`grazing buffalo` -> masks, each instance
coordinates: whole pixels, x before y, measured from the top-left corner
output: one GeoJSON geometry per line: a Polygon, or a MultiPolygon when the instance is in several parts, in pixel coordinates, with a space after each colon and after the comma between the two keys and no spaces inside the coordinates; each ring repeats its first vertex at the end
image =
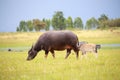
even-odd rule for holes
{"type": "Polygon", "coordinates": [[[44,50],[45,52],[45,56],[47,59],[47,56],[49,52],[49,50],[52,54],[53,58],[55,58],[55,55],[54,50],[58,50],[59,51],[67,49],[67,51],[65,59],[68,57],[71,52],[72,48],[76,54],[77,59],[79,54],[78,44],[79,44],[78,38],[75,34],[70,31],[48,31],[46,32],[40,36],[38,40],[34,46],[32,46],[32,48],[28,51],[28,55],[27,60],[31,60],[34,59],[37,54],[40,50],[44,50]]]}
{"type": "Polygon", "coordinates": [[[102,46],[91,43],[83,42],[79,42],[79,50],[82,51],[82,55],[86,54],[86,52],[92,52],[96,53],[96,58],[97,56],[97,49],[100,49],[101,47],[102,46]]]}

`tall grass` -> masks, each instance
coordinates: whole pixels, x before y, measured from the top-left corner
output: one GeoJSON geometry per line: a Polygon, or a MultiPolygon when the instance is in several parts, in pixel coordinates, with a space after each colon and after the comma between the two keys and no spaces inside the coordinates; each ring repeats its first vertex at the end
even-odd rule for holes
{"type": "Polygon", "coordinates": [[[99,55],[98,58],[94,58],[96,57],[92,54],[87,54],[87,57],[83,57],[82,59],[80,54],[78,61],[77,58],[76,60],[75,54],[71,54],[68,58],[69,59],[64,59],[65,55],[65,51],[56,51],[56,59],[53,59],[51,54],[49,54],[47,59],[44,58],[44,53],[43,51],[39,52],[37,56],[34,60],[30,61],[26,61],[27,54],[26,50],[25,52],[0,52],[0,64],[1,62],[0,69],[0,80],[81,80],[79,79],[84,80],[120,80],[120,59],[120,49],[114,49],[114,48],[110,50],[108,49],[102,49],[99,51],[99,55]]]}
{"type": "MultiPolygon", "coordinates": [[[[0,80],[81,80],[120,80],[120,55],[120,50],[119,46],[118,48],[103,48],[99,50],[99,55],[97,59],[93,54],[87,54],[87,57],[85,57],[81,58],[81,53],[78,55],[80,55],[78,60],[77,61],[76,56],[73,51],[68,58],[69,59],[64,59],[66,51],[56,51],[56,59],[53,59],[51,54],[49,53],[48,57],[46,60],[44,57],[44,53],[43,51],[39,52],[35,59],[34,59],[31,61],[26,61],[27,55],[27,50],[20,52],[13,51],[11,52],[4,51],[0,51],[0,80]]],[[[29,47],[33,44],[35,43],[39,36],[40,34],[41,36],[42,32],[31,32],[27,33],[0,33],[0,48],[22,47],[28,46],[29,47]]],[[[77,30],[73,31],[78,37],[80,41],[87,41],[93,43],[101,44],[108,43],[120,43],[120,39],[119,34],[120,36],[120,30],[113,31],[113,32],[104,30],[102,31],[97,30],[93,31],[75,31],[77,30]]]]}
{"type": "MultiPolygon", "coordinates": [[[[98,30],[92,31],[86,30],[82,31],[74,30],[75,31],[71,31],[73,32],[77,35],[80,41],[89,41],[87,42],[102,44],[100,43],[104,44],[102,43],[108,43],[112,44],[113,43],[120,43],[120,39],[119,34],[120,36],[120,30],[113,31],[113,32],[105,30],[102,31],[98,30]]],[[[19,33],[0,33],[0,47],[13,47],[26,46],[30,46],[35,43],[38,38],[43,32],[35,32],[21,33],[17,32],[19,33]]]]}
{"type": "Polygon", "coordinates": [[[79,38],[79,40],[83,41],[87,41],[93,43],[97,43],[101,44],[102,42],[102,44],[106,43],[110,44],[115,43],[120,43],[120,37],[118,37],[120,34],[120,30],[116,31],[118,30],[112,32],[108,30],[102,30],[104,31],[99,30],[95,30],[91,31],[92,30],[88,31],[90,30],[87,30],[83,31],[75,31],[75,35],[76,33],[79,38]]]}
{"type": "Polygon", "coordinates": [[[35,44],[35,42],[42,33],[40,32],[30,32],[26,33],[22,32],[21,33],[17,32],[18,33],[0,33],[0,45],[1,43],[0,47],[16,47],[25,46],[29,46],[33,44],[34,42],[35,44]]]}

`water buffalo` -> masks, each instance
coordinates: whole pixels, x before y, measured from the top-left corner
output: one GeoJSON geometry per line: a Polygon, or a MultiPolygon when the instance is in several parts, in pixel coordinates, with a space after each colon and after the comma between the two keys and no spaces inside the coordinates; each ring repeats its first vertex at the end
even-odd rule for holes
{"type": "Polygon", "coordinates": [[[37,54],[40,50],[44,50],[45,52],[45,56],[47,59],[47,56],[49,52],[49,50],[52,54],[53,58],[55,58],[55,55],[54,50],[58,50],[59,51],[67,49],[67,51],[65,59],[68,57],[71,52],[72,48],[76,54],[77,59],[79,54],[79,50],[78,47],[77,47],[79,43],[78,38],[75,34],[70,31],[48,31],[46,32],[40,36],[35,45],[33,46],[32,47],[28,52],[28,55],[27,60],[31,60],[34,59],[37,54]]]}

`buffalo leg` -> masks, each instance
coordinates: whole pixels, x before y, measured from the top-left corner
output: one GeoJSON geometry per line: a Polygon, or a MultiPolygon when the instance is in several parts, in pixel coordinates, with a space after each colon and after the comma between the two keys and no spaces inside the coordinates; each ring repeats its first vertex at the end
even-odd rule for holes
{"type": "Polygon", "coordinates": [[[76,53],[76,57],[78,60],[79,55],[79,51],[75,51],[76,53]]]}
{"type": "Polygon", "coordinates": [[[79,50],[75,45],[74,49],[73,49],[76,54],[76,58],[78,59],[79,55],[79,50]]]}
{"type": "Polygon", "coordinates": [[[65,59],[67,59],[67,58],[70,54],[71,53],[71,49],[67,49],[67,51],[65,59]]]}
{"type": "Polygon", "coordinates": [[[53,58],[55,58],[55,55],[54,50],[49,51],[52,53],[53,58]]]}
{"type": "Polygon", "coordinates": [[[45,58],[47,58],[48,54],[49,51],[45,51],[45,58]]]}
{"type": "Polygon", "coordinates": [[[97,59],[98,55],[97,52],[98,54],[97,48],[97,46],[94,51],[96,57],[97,59]]]}

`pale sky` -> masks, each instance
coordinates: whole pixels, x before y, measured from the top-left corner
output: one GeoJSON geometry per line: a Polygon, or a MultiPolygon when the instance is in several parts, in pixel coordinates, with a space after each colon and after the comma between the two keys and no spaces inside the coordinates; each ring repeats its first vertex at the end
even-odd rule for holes
{"type": "Polygon", "coordinates": [[[90,19],[92,17],[99,18],[101,14],[105,14],[110,18],[114,19],[115,18],[120,18],[120,0],[0,0],[0,32],[14,32],[16,31],[16,27],[19,26],[19,22],[22,20],[26,20],[39,19],[48,18],[46,19],[51,19],[54,14],[55,11],[62,11],[64,13],[64,17],[67,18],[69,16],[71,16],[73,19],[77,17],[81,17],[82,21],[83,20],[85,26],[85,24],[86,20],[90,19]]]}

